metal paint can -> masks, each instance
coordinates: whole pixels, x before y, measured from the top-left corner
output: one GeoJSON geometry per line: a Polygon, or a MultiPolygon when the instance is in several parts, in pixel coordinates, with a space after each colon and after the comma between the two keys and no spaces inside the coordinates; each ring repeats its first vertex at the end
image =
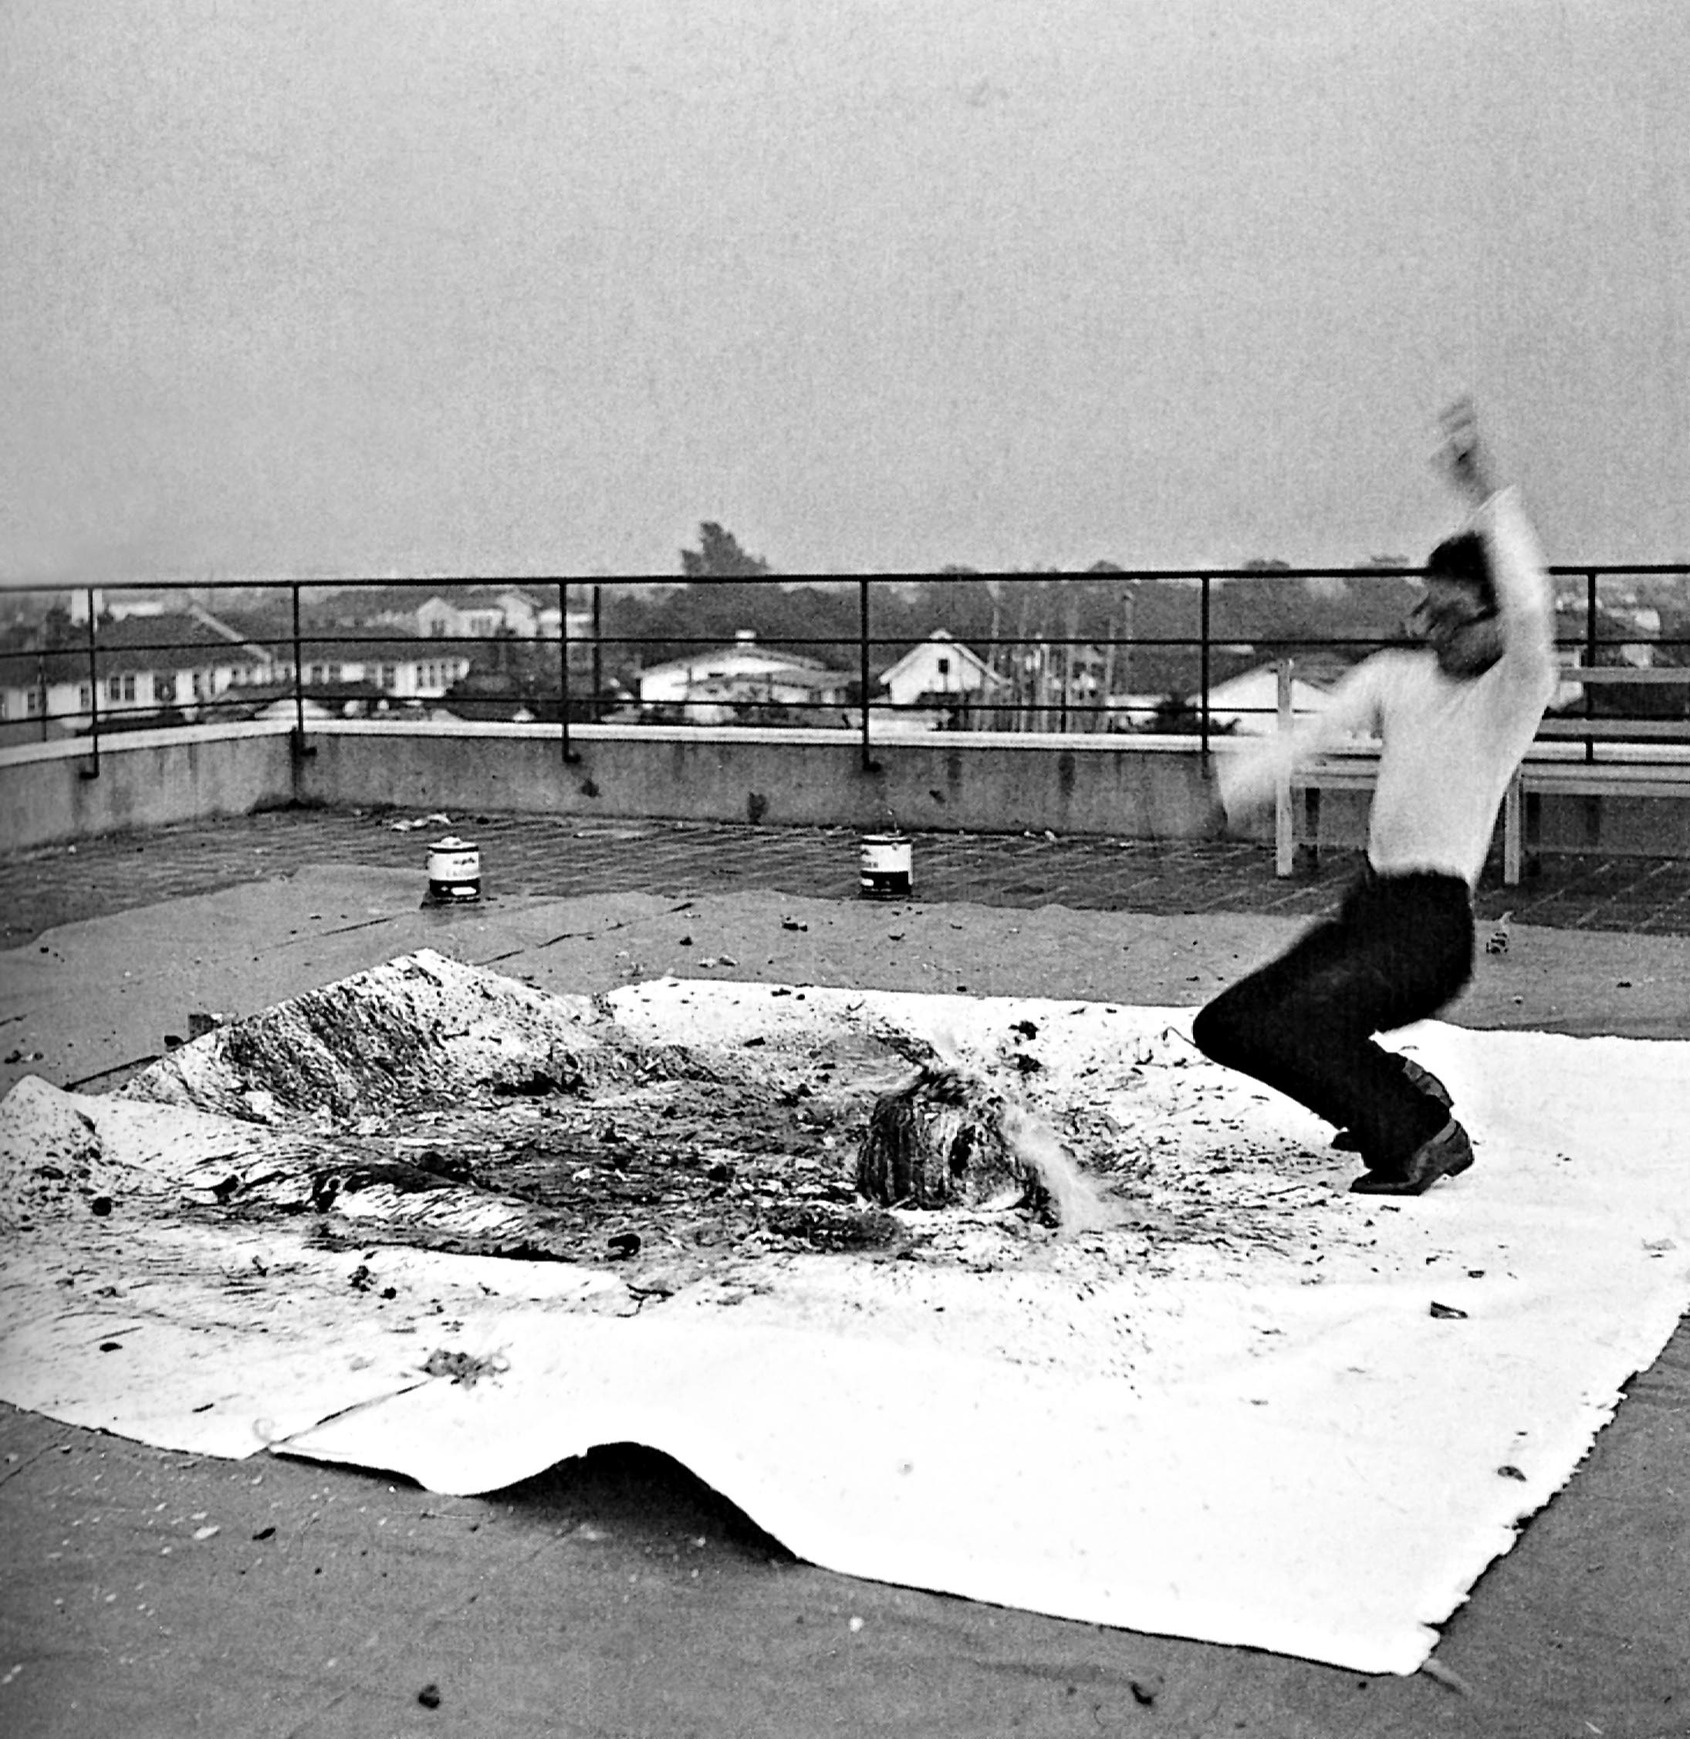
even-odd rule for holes
{"type": "Polygon", "coordinates": [[[906,899],[911,897],[911,841],[898,835],[870,835],[862,837],[860,855],[860,897],[866,899],[906,899]]]}
{"type": "Polygon", "coordinates": [[[430,845],[428,852],[428,899],[432,902],[457,902],[478,900],[481,895],[481,867],[478,843],[448,836],[430,845]]]}

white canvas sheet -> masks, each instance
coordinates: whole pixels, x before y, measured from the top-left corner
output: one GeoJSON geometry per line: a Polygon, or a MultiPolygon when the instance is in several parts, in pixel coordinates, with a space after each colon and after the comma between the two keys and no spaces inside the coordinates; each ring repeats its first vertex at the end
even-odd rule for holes
{"type": "MultiPolygon", "coordinates": [[[[615,1272],[397,1250],[319,1251],[290,1223],[188,1227],[162,1211],[34,1225],[15,1234],[0,1286],[0,1394],[15,1404],[160,1444],[239,1456],[266,1448],[404,1472],[440,1491],[486,1492],[603,1442],[642,1441],[676,1456],[804,1558],[837,1570],[1097,1622],[1272,1649],[1369,1671],[1414,1671],[1472,1582],[1574,1470],[1629,1377],[1658,1353],[1690,1299],[1690,1044],[1467,1031],[1429,1022],[1400,1040],[1450,1084],[1479,1143],[1480,1164],[1419,1200],[1391,1204],[1344,1193],[1353,1168],[1307,1114],[1196,1057],[1185,1010],[665,981],[616,993],[615,1020],[643,1037],[786,1044],[831,1026],[871,1023],[939,1036],[972,1064],[996,1068],[1015,1023],[1032,1023],[1042,1068],[1025,1079],[1033,1104],[1081,1148],[1102,1129],[1147,1156],[1121,1228],[1091,1237],[1032,1236],[1014,1216],[965,1215],[918,1260],[775,1255],[660,1298],[633,1296],[615,1272]],[[494,1361],[473,1386],[421,1373],[428,1353],[448,1348],[494,1361]]],[[[105,1165],[184,1179],[232,1152],[230,1125],[167,1107],[75,1099],[99,1129],[105,1165]]]]}

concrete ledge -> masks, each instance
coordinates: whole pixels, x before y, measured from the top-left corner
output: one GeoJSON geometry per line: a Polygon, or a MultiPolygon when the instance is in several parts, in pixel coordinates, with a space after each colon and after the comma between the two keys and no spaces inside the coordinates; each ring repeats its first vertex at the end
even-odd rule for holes
{"type": "Polygon", "coordinates": [[[128,733],[102,740],[97,762],[86,740],[72,739],[0,750],[0,812],[4,849],[13,850],[86,838],[128,829],[244,813],[293,801],[295,786],[290,726],[272,721],[192,726],[128,733]]]}
{"type": "MultiPolygon", "coordinates": [[[[97,777],[85,739],[0,749],[0,849],[12,850],[295,803],[796,825],[1013,832],[1148,839],[1201,839],[1209,825],[1209,781],[1195,737],[874,731],[868,771],[856,731],[588,724],[572,728],[568,761],[555,725],[360,720],[311,722],[303,755],[296,755],[288,722],[225,723],[121,734],[102,740],[97,777]]],[[[1562,794],[1534,795],[1533,828],[1537,849],[1623,855],[1690,855],[1690,801],[1562,794]]],[[[1365,836],[1367,793],[1333,792],[1318,816],[1320,845],[1358,846],[1365,836]]],[[[1247,835],[1271,843],[1275,819],[1269,809],[1247,835]]],[[[1578,758],[1579,746],[1556,744],[1544,759],[1578,758]]],[[[1211,744],[1217,758],[1241,746],[1221,736],[1211,744]]],[[[1620,745],[1604,745],[1603,759],[1621,760],[1620,745]]]]}
{"type": "Polygon", "coordinates": [[[1153,837],[1199,838],[1209,816],[1200,759],[1191,740],[958,733],[875,733],[871,745],[875,770],[865,770],[857,732],[589,725],[572,729],[569,762],[554,728],[505,725],[421,726],[355,720],[311,732],[312,755],[300,766],[300,797],[338,804],[383,801],[411,807],[856,827],[870,830],[900,827],[1153,837]]]}
{"type": "MultiPolygon", "coordinates": [[[[145,750],[189,744],[289,736],[292,725],[279,719],[197,724],[106,734],[100,739],[99,758],[130,750],[145,750]]],[[[62,736],[44,742],[17,744],[0,747],[0,769],[37,763],[68,760],[92,763],[96,756],[88,737],[62,736]]]]}

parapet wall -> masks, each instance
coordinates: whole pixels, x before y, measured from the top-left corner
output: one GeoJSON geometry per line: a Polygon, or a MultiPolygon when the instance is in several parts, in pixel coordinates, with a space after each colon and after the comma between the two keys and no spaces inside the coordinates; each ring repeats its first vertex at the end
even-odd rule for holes
{"type": "MultiPolygon", "coordinates": [[[[581,726],[571,732],[572,758],[566,760],[555,727],[349,721],[314,724],[299,754],[284,723],[204,726],[107,738],[95,777],[86,743],[60,743],[0,750],[0,849],[17,849],[300,802],[468,814],[494,812],[840,826],[868,833],[893,828],[1181,839],[1211,834],[1210,779],[1191,738],[948,733],[876,738],[867,770],[858,736],[847,732],[581,726]]],[[[1690,802],[1668,799],[1545,797],[1535,800],[1534,833],[1541,849],[1638,855],[1690,855],[1690,802]]],[[[1364,838],[1366,798],[1330,791],[1319,808],[1320,843],[1353,847],[1364,838]]],[[[1272,815],[1260,816],[1250,836],[1271,841],[1272,815]]],[[[1217,758],[1235,749],[1224,737],[1214,744],[1217,758]]]]}
{"type": "Polygon", "coordinates": [[[0,749],[0,849],[11,850],[68,842],[134,828],[242,814],[289,803],[296,796],[292,749],[288,727],[267,722],[200,726],[126,733],[104,740],[96,763],[86,742],[64,741],[0,749]]]}
{"type": "Polygon", "coordinates": [[[1116,738],[930,733],[873,742],[874,771],[864,769],[860,738],[842,731],[583,726],[571,732],[572,760],[565,761],[556,733],[512,726],[426,727],[397,734],[387,726],[340,725],[313,738],[300,772],[301,797],[331,803],[383,801],[420,808],[842,826],[868,831],[904,828],[1190,838],[1203,833],[1209,806],[1198,756],[1177,738],[1129,748],[1116,738]]]}

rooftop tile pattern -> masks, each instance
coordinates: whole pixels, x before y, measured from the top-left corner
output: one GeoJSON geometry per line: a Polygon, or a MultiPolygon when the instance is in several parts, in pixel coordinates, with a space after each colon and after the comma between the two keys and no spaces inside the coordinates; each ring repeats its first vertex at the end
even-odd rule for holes
{"type": "MultiPolygon", "coordinates": [[[[772,827],[665,820],[462,814],[445,826],[402,811],[300,807],[110,835],[76,844],[0,855],[0,947],[18,947],[52,927],[324,864],[356,864],[425,872],[428,842],[451,830],[480,843],[485,886],[506,895],[565,896],[621,891],[667,894],[761,889],[825,899],[857,899],[860,836],[851,829],[772,827]]],[[[1157,842],[1046,834],[911,833],[914,897],[922,901],[1183,914],[1215,912],[1311,917],[1330,909],[1358,866],[1358,853],[1328,852],[1291,880],[1275,877],[1270,847],[1234,842],[1157,842]]],[[[1522,885],[1505,888],[1493,863],[1476,899],[1479,917],[1573,929],[1690,936],[1690,859],[1558,855],[1545,857],[1522,885]]]]}

